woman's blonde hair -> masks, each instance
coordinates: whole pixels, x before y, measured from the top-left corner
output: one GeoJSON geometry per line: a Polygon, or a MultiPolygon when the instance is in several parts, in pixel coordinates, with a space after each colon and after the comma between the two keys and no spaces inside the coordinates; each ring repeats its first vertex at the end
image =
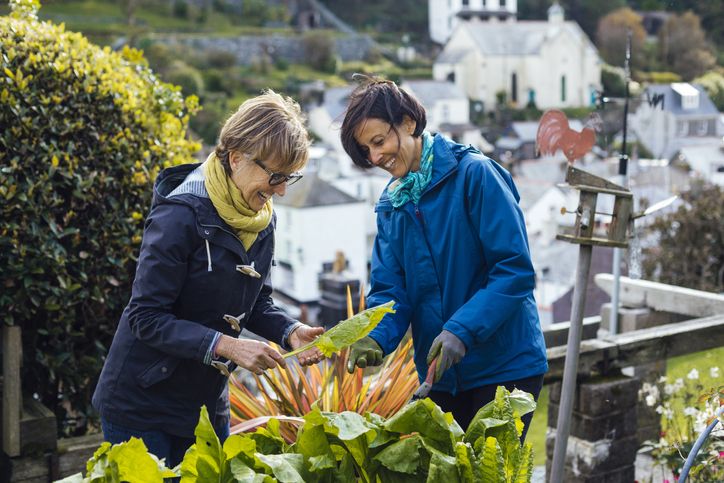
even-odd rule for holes
{"type": "Polygon", "coordinates": [[[262,94],[243,102],[236,112],[228,118],[221,130],[215,153],[230,176],[229,154],[234,150],[263,161],[271,160],[284,171],[298,171],[307,164],[310,142],[309,136],[304,124],[304,117],[298,104],[291,98],[282,96],[272,90],[267,90],[262,94]]]}

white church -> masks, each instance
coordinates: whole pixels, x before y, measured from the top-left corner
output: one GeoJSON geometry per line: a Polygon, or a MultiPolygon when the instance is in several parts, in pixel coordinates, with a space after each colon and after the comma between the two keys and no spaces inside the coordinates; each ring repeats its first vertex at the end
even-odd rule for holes
{"type": "Polygon", "coordinates": [[[532,102],[540,109],[591,106],[595,101],[596,91],[601,89],[601,61],[594,45],[576,22],[565,20],[564,9],[556,2],[548,9],[548,19],[539,21],[516,21],[517,0],[429,0],[431,38],[445,45],[433,65],[433,79],[453,81],[472,100],[481,101],[486,111],[495,107],[497,95],[504,93],[507,101],[520,108],[532,102]]]}

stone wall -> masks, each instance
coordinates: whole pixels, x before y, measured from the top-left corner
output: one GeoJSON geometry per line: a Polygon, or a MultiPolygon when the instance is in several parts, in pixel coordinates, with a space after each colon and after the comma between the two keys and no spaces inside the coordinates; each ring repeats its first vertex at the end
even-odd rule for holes
{"type": "MultiPolygon", "coordinates": [[[[158,42],[183,45],[198,51],[222,51],[234,53],[239,65],[250,65],[267,56],[273,60],[281,59],[291,63],[304,63],[306,59],[303,36],[272,35],[264,36],[243,36],[223,38],[215,37],[191,37],[170,35],[155,37],[158,42]]],[[[335,38],[335,55],[345,62],[351,61],[364,60],[375,47],[372,38],[364,35],[335,38]]]]}
{"type": "MultiPolygon", "coordinates": [[[[635,480],[635,461],[639,444],[637,432],[637,404],[640,382],[638,378],[622,376],[610,377],[595,378],[585,382],[578,382],[574,401],[563,477],[563,481],[574,483],[629,483],[635,480]]],[[[551,385],[548,419],[548,432],[546,440],[547,462],[546,472],[549,478],[555,443],[555,428],[557,424],[560,400],[561,382],[551,385]]]]}

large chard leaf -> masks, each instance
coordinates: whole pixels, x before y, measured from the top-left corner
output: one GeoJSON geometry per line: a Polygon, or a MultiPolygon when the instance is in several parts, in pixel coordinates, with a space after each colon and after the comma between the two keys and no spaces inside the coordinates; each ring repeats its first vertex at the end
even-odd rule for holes
{"type": "Polygon", "coordinates": [[[462,430],[450,413],[444,413],[430,398],[409,403],[384,423],[383,428],[388,431],[403,434],[419,433],[424,439],[425,443],[446,454],[454,454],[454,449],[456,442],[462,439],[463,434],[462,430]]]}
{"type": "Polygon", "coordinates": [[[327,357],[349,346],[367,335],[371,330],[375,328],[386,314],[396,312],[393,308],[395,301],[390,301],[384,304],[370,308],[348,319],[341,322],[320,336],[314,341],[293,351],[287,353],[282,357],[287,358],[312,348],[316,347],[327,357]]]}

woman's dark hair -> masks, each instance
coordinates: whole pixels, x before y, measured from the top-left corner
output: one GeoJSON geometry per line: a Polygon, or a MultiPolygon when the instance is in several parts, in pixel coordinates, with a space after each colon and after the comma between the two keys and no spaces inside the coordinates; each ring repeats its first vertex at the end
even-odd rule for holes
{"type": "Polygon", "coordinates": [[[420,102],[411,95],[398,87],[394,82],[377,77],[354,74],[353,79],[360,80],[360,85],[351,93],[349,102],[341,128],[341,138],[344,149],[356,165],[366,169],[374,166],[367,158],[367,153],[356,141],[354,134],[361,123],[370,118],[379,119],[390,124],[399,140],[399,133],[396,126],[401,124],[405,115],[411,118],[416,124],[413,136],[418,138],[422,133],[426,125],[426,112],[420,102]]]}

